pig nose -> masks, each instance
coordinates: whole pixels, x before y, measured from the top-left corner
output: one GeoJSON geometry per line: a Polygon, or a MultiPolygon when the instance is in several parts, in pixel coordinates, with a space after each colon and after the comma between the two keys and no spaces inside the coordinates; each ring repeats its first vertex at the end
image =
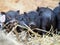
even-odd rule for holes
{"type": "Polygon", "coordinates": [[[31,29],[35,28],[36,26],[36,24],[32,23],[29,25],[31,29]]]}

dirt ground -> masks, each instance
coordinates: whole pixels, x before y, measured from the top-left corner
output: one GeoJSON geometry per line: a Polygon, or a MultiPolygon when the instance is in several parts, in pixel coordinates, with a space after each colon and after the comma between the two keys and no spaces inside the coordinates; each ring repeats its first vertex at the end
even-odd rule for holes
{"type": "Polygon", "coordinates": [[[0,11],[5,11],[5,12],[9,10],[20,10],[20,13],[22,13],[26,11],[27,12],[33,10],[34,10],[39,6],[40,7],[44,6],[42,7],[48,7],[52,9],[58,5],[59,1],[60,0],[0,0],[0,11]]]}

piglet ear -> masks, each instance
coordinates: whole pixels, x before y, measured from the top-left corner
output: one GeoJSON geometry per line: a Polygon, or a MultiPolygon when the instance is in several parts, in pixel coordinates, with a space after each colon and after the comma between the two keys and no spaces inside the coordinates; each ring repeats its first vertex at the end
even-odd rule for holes
{"type": "Polygon", "coordinates": [[[0,13],[5,15],[7,13],[4,12],[2,12],[0,13]]]}
{"type": "Polygon", "coordinates": [[[20,10],[17,10],[18,13],[20,13],[20,10]]]}
{"type": "Polygon", "coordinates": [[[36,11],[38,12],[40,7],[37,7],[36,11]]]}
{"type": "Polygon", "coordinates": [[[60,1],[59,4],[60,6],[60,1]]]}
{"type": "Polygon", "coordinates": [[[25,15],[28,13],[24,12],[25,15]]]}

